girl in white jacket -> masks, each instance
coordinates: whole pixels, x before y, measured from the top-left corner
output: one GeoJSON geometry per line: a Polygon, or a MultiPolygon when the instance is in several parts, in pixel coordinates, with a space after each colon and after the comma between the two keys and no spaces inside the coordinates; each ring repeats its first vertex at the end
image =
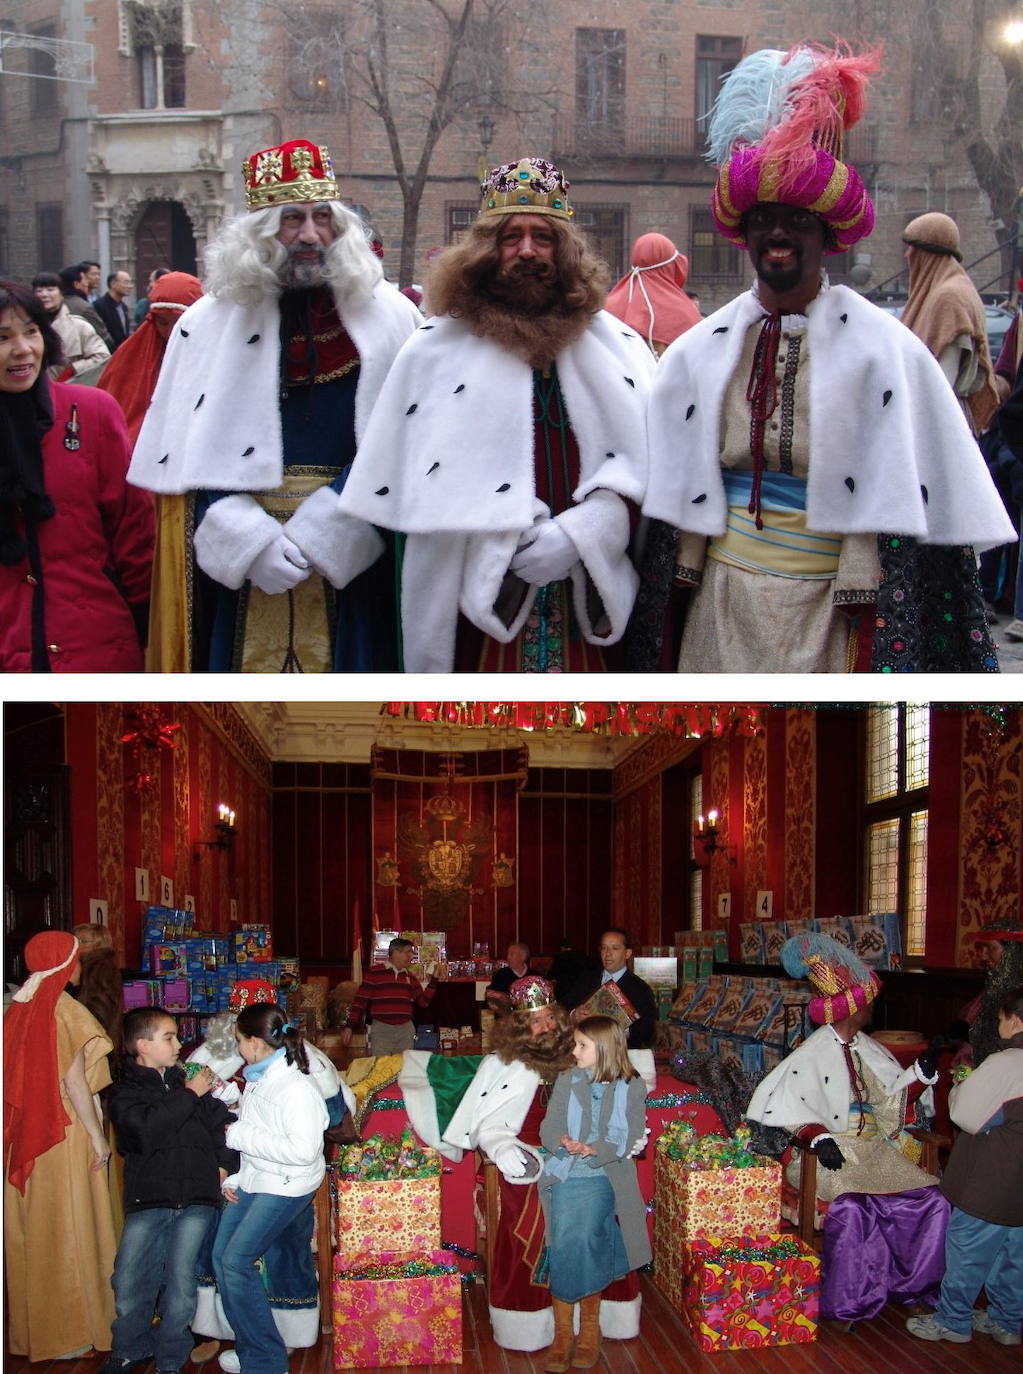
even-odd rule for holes
{"type": "Polygon", "coordinates": [[[314,1195],[324,1175],[323,1132],[329,1121],[323,1098],[309,1075],[309,1064],[300,1032],[289,1025],[286,1012],[273,1003],[258,1003],[241,1010],[234,1029],[247,1083],[234,1124],[226,1131],[230,1146],[241,1153],[240,1171],[223,1182],[223,1192],[228,1204],[222,1215],[213,1250],[213,1266],[225,1313],[235,1333],[236,1347],[220,1355],[220,1366],[230,1374],[284,1374],[288,1367],[288,1349],[279,1334],[256,1262],[273,1242],[292,1250],[297,1293],[316,1294],[316,1278],[311,1249],[314,1195]]]}

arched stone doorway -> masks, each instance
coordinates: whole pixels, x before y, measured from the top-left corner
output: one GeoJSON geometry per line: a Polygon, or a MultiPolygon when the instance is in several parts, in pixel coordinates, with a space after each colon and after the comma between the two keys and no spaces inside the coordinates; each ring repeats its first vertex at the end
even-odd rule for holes
{"type": "Polygon", "coordinates": [[[138,223],[135,232],[135,279],[139,296],[145,293],[150,272],[160,267],[197,274],[197,248],[191,221],[183,205],[174,199],[149,202],[138,223]]]}

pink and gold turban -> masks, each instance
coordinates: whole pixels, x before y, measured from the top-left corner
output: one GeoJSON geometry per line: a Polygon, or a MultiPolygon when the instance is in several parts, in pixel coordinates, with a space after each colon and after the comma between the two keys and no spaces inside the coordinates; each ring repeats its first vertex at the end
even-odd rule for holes
{"type": "Polygon", "coordinates": [[[872,232],[875,211],[860,174],[842,158],[844,134],[864,113],[866,80],[879,68],[879,54],[850,55],[841,45],[832,51],[800,43],[788,51],[762,50],[749,55],[726,77],[713,110],[708,131],[709,157],[720,166],[712,198],[712,212],[717,230],[734,244],[745,245],[743,216],[759,203],[778,203],[799,206],[816,214],[831,230],[828,252],[841,252],[872,232]]]}

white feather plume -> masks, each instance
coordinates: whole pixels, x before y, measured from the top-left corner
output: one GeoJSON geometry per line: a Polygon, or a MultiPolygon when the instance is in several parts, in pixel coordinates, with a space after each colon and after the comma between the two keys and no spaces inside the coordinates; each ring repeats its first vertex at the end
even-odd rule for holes
{"type": "Polygon", "coordinates": [[[814,70],[815,59],[812,50],[800,49],[785,63],[786,52],[764,48],[749,55],[724,77],[721,88],[709,114],[707,160],[718,166],[727,161],[736,143],[759,144],[767,132],[783,119],[792,86],[814,70]]]}

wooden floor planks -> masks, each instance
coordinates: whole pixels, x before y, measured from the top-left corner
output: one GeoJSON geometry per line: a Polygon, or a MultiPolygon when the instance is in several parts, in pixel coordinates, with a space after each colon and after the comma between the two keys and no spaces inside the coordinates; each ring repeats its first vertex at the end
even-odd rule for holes
{"type": "MultiPolygon", "coordinates": [[[[1021,1347],[1006,1348],[977,1333],[969,1345],[922,1342],[905,1332],[906,1309],[891,1305],[873,1321],[855,1325],[848,1333],[825,1323],[815,1343],[707,1355],[697,1348],[683,1319],[669,1308],[647,1274],[642,1276],[643,1313],[639,1338],[626,1342],[607,1341],[596,1369],[602,1374],[791,1374],[835,1374],[835,1370],[862,1370],[877,1374],[1021,1374],[1021,1347]]],[[[463,1365],[414,1366],[431,1374],[542,1374],[545,1354],[504,1351],[493,1342],[483,1286],[475,1283],[464,1290],[463,1365]]],[[[105,1357],[97,1354],[75,1361],[31,1363],[22,1357],[6,1355],[6,1374],[96,1374],[105,1357]]],[[[330,1335],[323,1335],[316,1346],[292,1355],[289,1374],[334,1374],[330,1335]]],[[[202,1374],[220,1374],[215,1360],[202,1368],[202,1374]]],[[[188,1365],[184,1374],[197,1374],[196,1367],[188,1365]]],[[[152,1365],[136,1374],[154,1374],[152,1365]]]]}

